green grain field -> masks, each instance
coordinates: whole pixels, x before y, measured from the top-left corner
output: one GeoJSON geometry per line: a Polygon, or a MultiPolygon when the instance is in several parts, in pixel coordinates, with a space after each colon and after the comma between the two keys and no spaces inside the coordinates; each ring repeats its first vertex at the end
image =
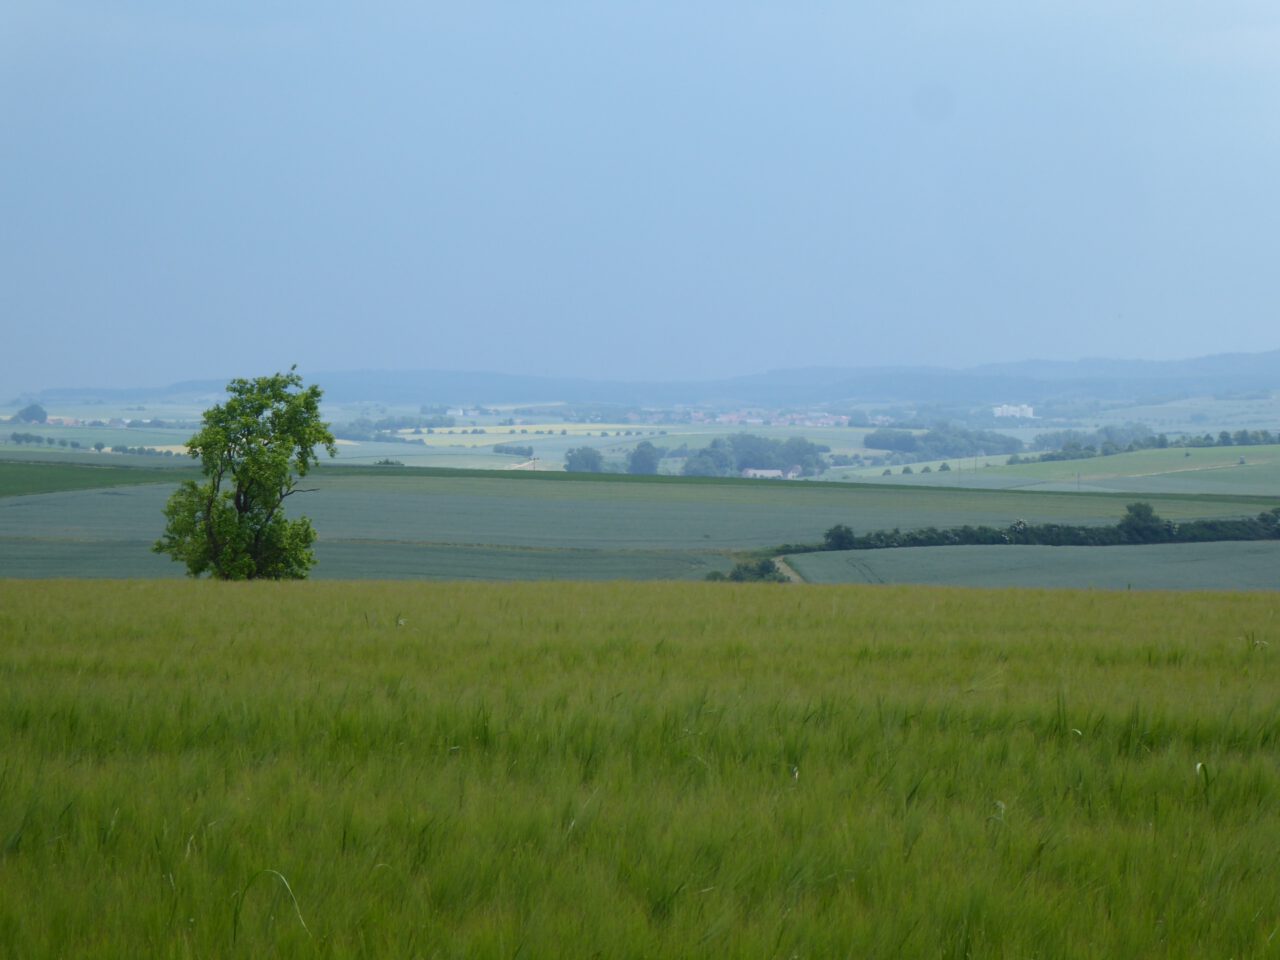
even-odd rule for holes
{"type": "Polygon", "coordinates": [[[787,564],[807,582],[820,584],[887,583],[974,587],[1021,587],[1126,590],[1280,590],[1280,541],[1222,542],[1097,547],[1015,546],[951,546],[809,553],[787,557],[787,564]]]}
{"type": "Polygon", "coordinates": [[[1280,622],[1270,594],[1145,594],[692,584],[270,584],[1,582],[0,610],[0,957],[127,957],[1264,957],[1278,950],[1280,833],[1280,622]]]}

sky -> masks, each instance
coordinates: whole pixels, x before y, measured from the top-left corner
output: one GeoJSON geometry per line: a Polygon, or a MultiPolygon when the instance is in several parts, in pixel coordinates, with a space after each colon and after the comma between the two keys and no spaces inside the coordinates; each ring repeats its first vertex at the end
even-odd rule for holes
{"type": "Polygon", "coordinates": [[[58,386],[142,386],[277,370],[449,369],[634,380],[701,379],[801,366],[965,365],[1030,358],[1124,357],[1157,359],[1280,348],[1276,226],[1280,217],[1280,4],[1265,2],[1038,0],[888,3],[721,0],[488,2],[156,2],[4,0],[0,19],[0,394],[58,386]]]}

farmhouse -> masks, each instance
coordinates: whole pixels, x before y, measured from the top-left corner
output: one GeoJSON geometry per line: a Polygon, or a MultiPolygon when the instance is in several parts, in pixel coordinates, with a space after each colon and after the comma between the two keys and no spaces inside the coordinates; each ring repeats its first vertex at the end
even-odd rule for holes
{"type": "Polygon", "coordinates": [[[748,468],[742,470],[741,475],[744,478],[771,479],[784,479],[784,472],[779,469],[756,469],[748,468]]]}

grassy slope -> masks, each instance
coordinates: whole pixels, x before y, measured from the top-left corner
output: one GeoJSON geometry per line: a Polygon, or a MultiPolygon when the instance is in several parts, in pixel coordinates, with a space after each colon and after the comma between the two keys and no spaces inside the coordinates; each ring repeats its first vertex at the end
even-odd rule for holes
{"type": "Polygon", "coordinates": [[[1280,541],[1232,543],[1174,544],[1126,547],[970,546],[814,553],[788,557],[788,562],[808,583],[909,583],[956,586],[1176,590],[1232,589],[1239,590],[1280,590],[1280,541]]]}
{"type": "MultiPolygon", "coordinates": [[[[834,523],[847,523],[859,530],[968,523],[1006,524],[1017,518],[1040,522],[1107,523],[1117,520],[1132,497],[843,485],[499,473],[332,467],[308,477],[303,485],[316,490],[298,497],[290,506],[312,518],[319,533],[317,575],[343,577],[456,576],[486,578],[698,578],[712,569],[726,569],[729,552],[792,542],[814,542],[834,523]]],[[[161,510],[171,487],[139,486],[0,499],[0,576],[163,576],[180,570],[147,551],[164,526],[161,510]]],[[[1255,514],[1272,503],[1264,498],[1152,498],[1159,512],[1172,519],[1255,514]]]]}
{"type": "Polygon", "coordinates": [[[708,585],[432,585],[0,584],[0,955],[11,956],[635,956],[1262,956],[1280,921],[1273,871],[1280,856],[1280,643],[1271,596],[1098,594],[708,585]]]}

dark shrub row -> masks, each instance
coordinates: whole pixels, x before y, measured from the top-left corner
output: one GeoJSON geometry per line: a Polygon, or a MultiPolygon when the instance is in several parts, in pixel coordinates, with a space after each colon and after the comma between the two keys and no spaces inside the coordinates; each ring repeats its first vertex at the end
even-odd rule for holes
{"type": "Polygon", "coordinates": [[[1123,518],[1113,526],[1083,526],[1056,524],[1031,524],[1019,519],[1004,529],[983,525],[946,528],[929,527],[912,531],[890,530],[858,535],[846,525],[837,525],[827,530],[822,545],[788,545],[778,548],[778,553],[793,553],[820,550],[857,550],[909,547],[964,545],[1110,546],[1139,544],[1280,539],[1280,507],[1264,512],[1253,518],[1197,520],[1177,523],[1159,518],[1149,503],[1129,504],[1123,518]]]}

